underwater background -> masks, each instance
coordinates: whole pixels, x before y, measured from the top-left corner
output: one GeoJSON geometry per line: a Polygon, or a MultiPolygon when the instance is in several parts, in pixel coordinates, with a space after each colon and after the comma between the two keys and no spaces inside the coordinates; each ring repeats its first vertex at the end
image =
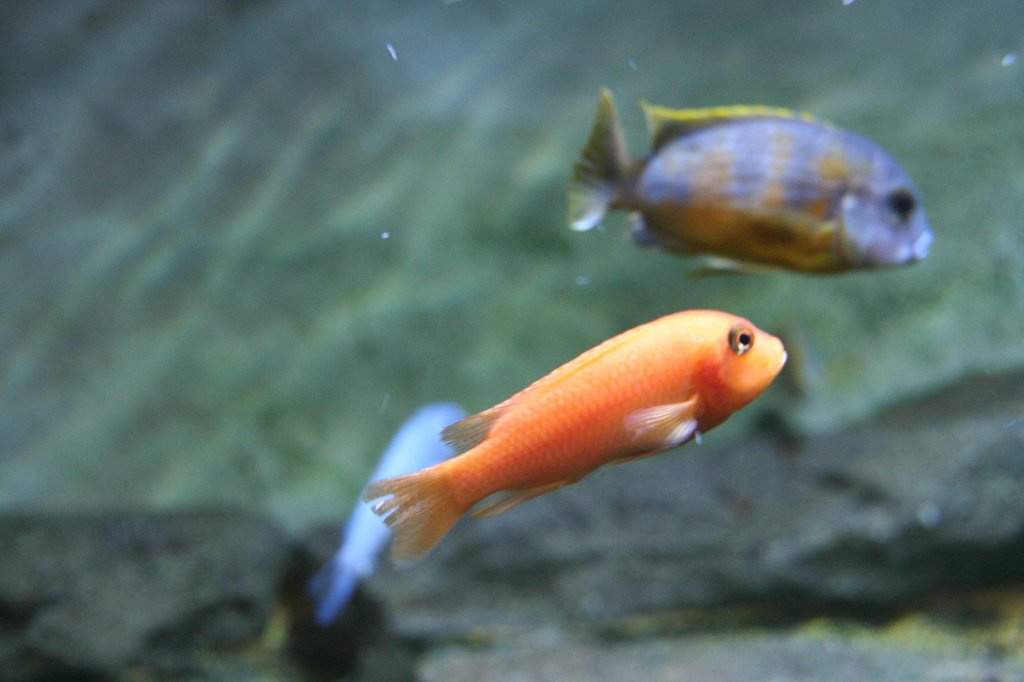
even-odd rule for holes
{"type": "MultiPolygon", "coordinates": [[[[696,447],[626,467],[463,532],[411,573],[382,572],[375,591],[396,632],[417,642],[462,642],[481,628],[509,625],[556,634],[546,583],[562,590],[554,611],[576,623],[753,600],[778,604],[798,593],[800,614],[831,613],[819,604],[886,605],[943,590],[1018,585],[1024,574],[1024,503],[1018,502],[1024,453],[1024,2],[1014,0],[949,3],[822,0],[687,2],[419,0],[132,2],[0,2],[0,472],[0,510],[10,518],[5,556],[67,560],[60,541],[14,542],[28,518],[80,520],[214,508],[236,510],[264,532],[248,567],[264,564],[249,625],[225,641],[260,641],[276,653],[301,636],[277,593],[297,538],[335,534],[394,430],[423,402],[453,399],[472,412],[491,406],[582,351],[625,329],[677,310],[706,307],[737,313],[785,339],[791,360],[774,387],[696,447]],[[695,278],[686,275],[697,263],[631,244],[625,216],[610,216],[600,231],[573,233],[567,226],[566,192],[571,169],[588,133],[600,87],[614,91],[633,157],[648,150],[639,100],[679,108],[750,102],[802,110],[869,137],[894,155],[919,188],[936,238],[929,258],[910,267],[823,277],[783,273],[695,278]],[[767,573],[736,574],[718,564],[680,570],[682,558],[717,552],[706,534],[694,545],[664,544],[668,511],[631,526],[629,509],[689,495],[704,505],[685,518],[736,535],[765,551],[767,573]],[[801,531],[782,533],[769,514],[781,498],[810,500],[822,486],[844,502],[786,512],[801,531]],[[828,559],[786,574],[787,562],[764,547],[800,537],[802,558],[826,546],[828,559]],[[463,610],[495,593],[520,600],[534,611],[487,615],[463,610]],[[624,489],[621,511],[558,526],[575,509],[592,509],[624,489]],[[868,590],[844,572],[850,552],[872,576],[868,590]],[[608,551],[608,528],[648,544],[608,551]],[[863,512],[864,526],[828,527],[825,518],[852,519],[863,512]],[[449,570],[468,556],[482,557],[481,569],[449,570]],[[965,521],[943,540],[940,521],[965,521]],[[963,503],[953,514],[940,492],[963,503]]],[[[959,650],[955,633],[941,645],[891,653],[899,679],[927,679],[937,660],[973,661],[981,672],[1024,676],[1024,640],[959,650]]],[[[20,640],[42,599],[0,593],[0,633],[32,676],[63,648],[20,640]]],[[[421,679],[506,679],[522,655],[473,653],[468,664],[456,648],[429,655],[421,679]]],[[[161,668],[145,634],[108,657],[61,663],[58,669],[117,677],[124,666],[161,668]]],[[[549,679],[615,679],[616,662],[596,666],[586,648],[562,650],[558,634],[540,642],[565,667],[549,679]]],[[[648,640],[691,628],[677,620],[601,631],[629,642],[625,662],[648,640]]],[[[672,667],[666,679],[709,679],[716,643],[703,649],[695,672],[672,667]]],[[[814,661],[816,647],[787,639],[772,660],[814,661]]],[[[163,535],[133,524],[131,549],[163,535]]],[[[322,561],[332,549],[322,539],[303,550],[322,561]]],[[[775,679],[841,679],[801,674],[803,662],[775,679]]],[[[672,666],[687,664],[660,650],[643,653],[672,666]]],[[[255,535],[207,532],[204,543],[255,535]]],[[[286,664],[266,679],[301,675],[286,664]]],[[[101,531],[73,542],[109,542],[101,531]]]]}

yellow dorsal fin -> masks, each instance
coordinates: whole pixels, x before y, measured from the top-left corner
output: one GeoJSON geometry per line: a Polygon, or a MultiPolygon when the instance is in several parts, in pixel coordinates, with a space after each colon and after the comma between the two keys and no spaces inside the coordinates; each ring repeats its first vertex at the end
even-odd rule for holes
{"type": "Polygon", "coordinates": [[[699,129],[731,121],[752,118],[782,118],[829,125],[808,114],[788,109],[763,105],[734,105],[677,110],[650,104],[645,101],[641,101],[652,143],[652,150],[656,151],[674,139],[699,129]]]}

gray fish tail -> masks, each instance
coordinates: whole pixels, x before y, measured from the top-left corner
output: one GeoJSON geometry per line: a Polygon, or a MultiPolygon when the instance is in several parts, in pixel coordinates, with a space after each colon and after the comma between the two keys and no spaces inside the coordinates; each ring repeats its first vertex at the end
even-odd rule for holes
{"type": "Polygon", "coordinates": [[[597,226],[617,200],[629,163],[624,142],[613,99],[609,89],[601,89],[596,117],[586,145],[574,167],[569,192],[569,220],[573,230],[585,231],[597,226]]]}

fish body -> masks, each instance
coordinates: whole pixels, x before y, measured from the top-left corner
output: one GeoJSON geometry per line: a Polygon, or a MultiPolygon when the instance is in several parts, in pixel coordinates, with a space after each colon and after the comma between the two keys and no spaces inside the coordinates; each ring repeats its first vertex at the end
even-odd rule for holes
{"type": "Polygon", "coordinates": [[[715,426],[759,395],[773,380],[787,359],[781,341],[741,318],[717,311],[686,311],[667,316],[619,334],[577,357],[498,405],[448,426],[441,435],[460,455],[416,473],[370,484],[362,498],[373,506],[395,533],[391,554],[396,562],[414,561],[426,552],[471,508],[490,497],[475,515],[497,514],[525,500],[575,482],[605,464],[648,456],[679,446],[715,426]]]}
{"type": "Polygon", "coordinates": [[[933,238],[917,189],[895,159],[868,139],[797,112],[761,106],[738,106],[676,111],[643,103],[652,139],[652,152],[643,160],[629,161],[611,94],[603,90],[591,135],[574,172],[569,197],[571,226],[578,231],[595,227],[608,211],[622,209],[634,214],[633,238],[639,243],[686,255],[705,255],[720,263],[735,263],[813,273],[826,273],[906,264],[926,258],[933,238]]]}
{"type": "MultiPolygon", "coordinates": [[[[344,608],[359,582],[372,574],[379,554],[392,535],[387,527],[366,505],[359,503],[352,511],[341,533],[341,544],[335,555],[311,581],[310,592],[317,600],[316,621],[322,625],[329,625],[344,608]]],[[[454,450],[441,441],[440,434],[444,427],[466,416],[465,409],[454,403],[431,403],[423,406],[405,421],[392,438],[370,478],[371,482],[433,465],[454,455],[454,450]]]]}

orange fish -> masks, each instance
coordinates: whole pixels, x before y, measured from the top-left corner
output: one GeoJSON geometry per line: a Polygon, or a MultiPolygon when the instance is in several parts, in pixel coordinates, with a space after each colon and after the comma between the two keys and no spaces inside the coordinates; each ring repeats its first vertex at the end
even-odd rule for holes
{"type": "Polygon", "coordinates": [[[622,333],[587,351],[496,406],[445,427],[441,437],[461,455],[411,474],[382,480],[369,485],[361,497],[368,503],[386,497],[371,507],[395,533],[390,556],[397,562],[413,562],[433,547],[467,511],[486,498],[499,494],[474,511],[477,516],[501,513],[526,500],[576,482],[602,465],[650,456],[677,447],[711,429],[759,395],[770,384],[786,362],[786,353],[780,340],[741,318],[718,311],[695,310],[672,314],[622,333]]]}

